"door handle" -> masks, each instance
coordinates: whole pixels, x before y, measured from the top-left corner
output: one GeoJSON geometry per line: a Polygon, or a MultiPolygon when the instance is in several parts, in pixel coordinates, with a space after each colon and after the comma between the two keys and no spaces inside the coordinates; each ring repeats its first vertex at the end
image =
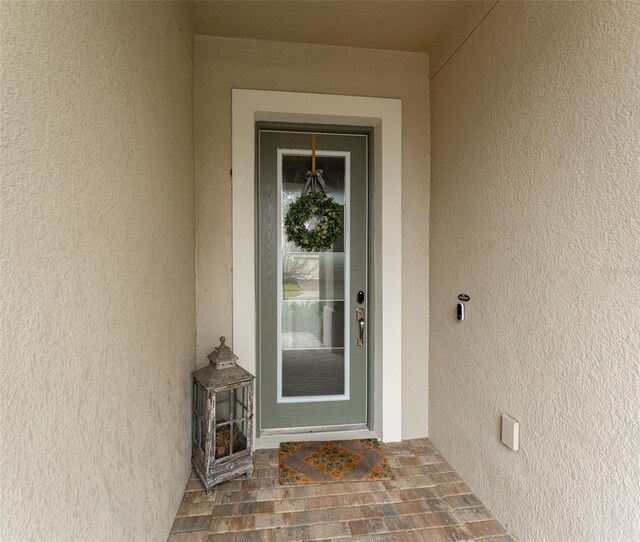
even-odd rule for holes
{"type": "Polygon", "coordinates": [[[356,320],[359,325],[359,335],[356,341],[357,346],[362,347],[364,342],[365,320],[364,308],[356,308],[356,320]]]}

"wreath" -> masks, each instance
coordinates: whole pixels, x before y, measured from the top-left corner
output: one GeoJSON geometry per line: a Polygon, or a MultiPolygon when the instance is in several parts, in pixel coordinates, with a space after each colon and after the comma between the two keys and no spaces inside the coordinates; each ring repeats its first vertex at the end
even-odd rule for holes
{"type": "Polygon", "coordinates": [[[308,252],[329,250],[343,232],[343,216],[342,207],[323,191],[316,191],[305,194],[291,204],[284,221],[285,229],[288,240],[295,243],[303,250],[308,252]]]}

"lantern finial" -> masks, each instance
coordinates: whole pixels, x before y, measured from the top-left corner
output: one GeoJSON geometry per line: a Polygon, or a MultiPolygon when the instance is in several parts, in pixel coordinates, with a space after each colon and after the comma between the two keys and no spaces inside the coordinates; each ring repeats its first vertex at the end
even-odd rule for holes
{"type": "Polygon", "coordinates": [[[220,338],[220,346],[216,347],[214,351],[208,356],[212,365],[217,369],[222,369],[232,367],[236,365],[236,361],[238,358],[229,347],[225,345],[226,337],[222,336],[220,338]]]}

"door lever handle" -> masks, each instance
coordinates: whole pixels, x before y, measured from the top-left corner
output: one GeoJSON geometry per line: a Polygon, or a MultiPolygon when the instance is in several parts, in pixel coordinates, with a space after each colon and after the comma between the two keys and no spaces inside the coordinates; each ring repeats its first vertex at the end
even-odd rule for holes
{"type": "Polygon", "coordinates": [[[356,341],[356,346],[362,347],[364,343],[365,320],[364,309],[362,308],[356,308],[356,320],[359,325],[359,335],[356,341]]]}

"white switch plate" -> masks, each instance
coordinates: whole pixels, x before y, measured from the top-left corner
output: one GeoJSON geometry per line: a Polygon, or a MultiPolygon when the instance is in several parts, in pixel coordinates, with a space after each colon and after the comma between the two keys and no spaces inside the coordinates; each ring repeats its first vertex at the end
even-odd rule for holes
{"type": "Polygon", "coordinates": [[[502,443],[514,451],[519,451],[519,422],[515,420],[507,415],[504,414],[500,417],[502,418],[501,439],[502,443]]]}

